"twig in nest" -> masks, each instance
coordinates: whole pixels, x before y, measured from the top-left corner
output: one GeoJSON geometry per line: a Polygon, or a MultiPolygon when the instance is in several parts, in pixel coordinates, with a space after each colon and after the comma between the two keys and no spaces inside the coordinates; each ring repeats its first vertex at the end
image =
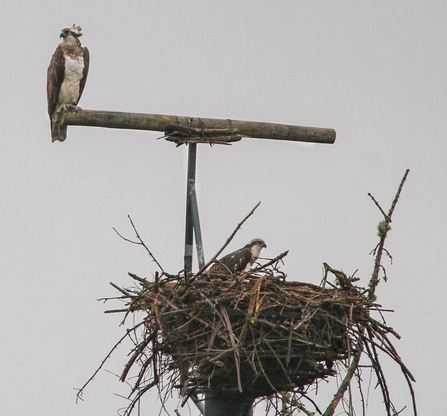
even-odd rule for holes
{"type": "Polygon", "coordinates": [[[149,255],[152,259],[157,265],[161,271],[161,272],[165,273],[161,265],[160,264],[149,249],[140,236],[129,214],[128,216],[129,220],[135,233],[138,240],[139,241],[134,241],[127,238],[123,236],[114,228],[113,229],[121,238],[130,243],[143,246],[148,253],[149,255]]]}
{"type": "Polygon", "coordinates": [[[323,264],[325,270],[325,274],[323,283],[322,287],[324,287],[326,282],[327,282],[327,273],[330,272],[335,275],[337,282],[338,285],[343,289],[347,289],[351,287],[352,287],[352,281],[344,272],[334,269],[331,267],[325,262],[323,264]]]}
{"type": "Polygon", "coordinates": [[[157,331],[154,331],[151,335],[145,338],[145,340],[138,345],[134,353],[128,362],[125,366],[123,371],[120,377],[120,381],[125,381],[125,380],[130,369],[134,363],[140,356],[148,345],[149,343],[155,339],[157,335],[157,331]]]}
{"type": "Polygon", "coordinates": [[[143,324],[144,324],[144,320],[136,325],[132,328],[127,330],[123,337],[116,343],[103,360],[99,366],[93,374],[87,381],[80,389],[77,389],[78,391],[76,395],[76,402],[80,401],[78,400],[83,400],[82,396],[84,391],[87,386],[94,378],[99,372],[102,368],[106,362],[111,356],[112,354],[117,348],[124,340],[125,338],[130,336],[129,334],[143,324]]]}
{"type": "Polygon", "coordinates": [[[263,264],[256,268],[252,269],[248,272],[245,273],[250,274],[256,273],[256,272],[265,270],[268,267],[276,263],[280,260],[281,260],[286,256],[288,255],[289,251],[289,250],[286,251],[280,254],[273,259],[264,264],[263,264]]]}

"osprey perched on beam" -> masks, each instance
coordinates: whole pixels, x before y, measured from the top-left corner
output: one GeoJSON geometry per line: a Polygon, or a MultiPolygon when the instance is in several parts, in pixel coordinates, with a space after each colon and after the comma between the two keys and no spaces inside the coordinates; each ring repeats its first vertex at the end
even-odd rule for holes
{"type": "Polygon", "coordinates": [[[50,117],[52,141],[64,141],[66,138],[67,126],[59,124],[54,117],[57,110],[63,105],[76,106],[83,92],[89,68],[89,52],[86,47],[82,47],[78,38],[82,35],[80,26],[73,25],[72,27],[63,29],[60,35],[62,41],[55,50],[49,65],[47,75],[47,89],[48,111],[50,117]]]}
{"type": "Polygon", "coordinates": [[[223,275],[236,274],[242,271],[249,271],[253,264],[259,257],[261,250],[267,247],[263,239],[255,238],[242,248],[225,256],[216,262],[210,269],[208,273],[212,275],[213,274],[223,275]]]}

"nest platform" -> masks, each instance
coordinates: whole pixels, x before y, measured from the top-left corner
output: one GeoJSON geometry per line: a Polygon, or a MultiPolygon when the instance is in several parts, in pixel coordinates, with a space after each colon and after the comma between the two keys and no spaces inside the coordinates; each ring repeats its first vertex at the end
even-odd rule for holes
{"type": "Polygon", "coordinates": [[[316,381],[335,375],[334,363],[349,357],[362,329],[369,319],[369,310],[372,305],[363,292],[351,286],[347,288],[323,288],[312,284],[286,281],[284,274],[271,267],[254,274],[245,274],[237,276],[216,276],[204,274],[189,283],[185,277],[175,276],[158,278],[152,283],[131,274],[139,282],[138,289],[120,289],[129,300],[127,313],[141,311],[147,314],[142,322],[142,330],[130,360],[120,379],[125,379],[129,370],[137,360],[141,365],[136,388],[141,388],[142,379],[148,385],[158,384],[163,375],[169,378],[168,389],[180,388],[186,396],[190,392],[204,393],[209,392],[244,393],[256,398],[278,392],[304,389],[316,381]],[[151,374],[149,384],[147,374],[150,369],[151,374]]]}

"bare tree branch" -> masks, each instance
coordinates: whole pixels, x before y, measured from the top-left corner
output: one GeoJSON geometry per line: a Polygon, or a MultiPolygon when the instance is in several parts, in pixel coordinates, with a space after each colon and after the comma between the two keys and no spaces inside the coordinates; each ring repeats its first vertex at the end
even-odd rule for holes
{"type": "Polygon", "coordinates": [[[139,245],[143,246],[148,253],[149,255],[152,259],[157,265],[163,274],[164,270],[160,264],[149,249],[140,236],[129,214],[128,216],[129,220],[135,233],[138,240],[139,241],[134,241],[124,237],[114,228],[113,229],[122,239],[133,244],[139,245]]]}
{"type": "Polygon", "coordinates": [[[78,400],[83,400],[82,396],[84,391],[87,386],[94,378],[99,372],[102,368],[106,362],[111,356],[112,354],[130,333],[131,333],[136,330],[135,329],[144,324],[144,320],[136,325],[132,328],[127,330],[126,332],[121,338],[113,347],[106,356],[93,374],[87,381],[80,389],[75,389],[79,391],[76,395],[76,402],[80,401],[78,400]]]}
{"type": "Polygon", "coordinates": [[[381,261],[382,255],[384,251],[384,246],[387,235],[390,229],[391,218],[401,193],[404,184],[409,173],[409,170],[407,169],[401,181],[397,192],[391,205],[391,206],[387,216],[383,210],[371,194],[368,194],[378,207],[381,212],[384,216],[384,220],[380,222],[378,228],[378,232],[380,239],[376,252],[376,254],[373,272],[369,284],[369,292],[368,299],[374,301],[376,297],[375,292],[377,286],[379,282],[379,274],[381,267],[381,261]]]}

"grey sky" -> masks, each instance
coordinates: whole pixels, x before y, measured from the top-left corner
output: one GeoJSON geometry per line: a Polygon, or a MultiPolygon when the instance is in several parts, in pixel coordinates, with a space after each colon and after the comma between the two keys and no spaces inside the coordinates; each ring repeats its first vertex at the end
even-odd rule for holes
{"type": "MultiPolygon", "coordinates": [[[[262,121],[335,128],[338,136],[335,145],[312,145],[247,139],[230,147],[198,147],[198,194],[206,257],[212,256],[243,217],[261,199],[261,207],[237,235],[229,250],[242,246],[255,236],[268,242],[264,255],[272,257],[289,248],[284,268],[290,279],[320,283],[323,262],[358,275],[366,285],[374,262],[368,253],[377,243],[376,226],[382,217],[366,194],[371,192],[387,210],[406,168],[412,169],[395,213],[387,246],[393,257],[393,266],[385,259],[389,281],[378,286],[379,302],[396,311],[386,319],[403,337],[394,344],[417,380],[415,387],[420,414],[442,414],[447,373],[444,361],[446,311],[444,265],[446,238],[447,29],[445,23],[447,4],[443,1],[281,1],[119,1],[34,2],[18,1],[5,4],[0,18],[2,30],[0,170],[0,273],[2,281],[0,364],[2,369],[2,413],[9,416],[112,415],[127,402],[113,393],[125,394],[129,391],[111,373],[101,372],[85,393],[85,402],[76,405],[74,388],[82,386],[125,329],[118,327],[121,317],[102,312],[117,305],[99,303],[95,299],[115,295],[110,280],[123,287],[131,284],[127,271],[150,277],[156,269],[144,251],[121,240],[111,229],[133,236],[126,216],[130,213],[142,236],[164,268],[174,273],[182,268],[187,149],[157,139],[158,133],[69,127],[67,142],[52,144],[46,108],[46,69],[63,27],[80,24],[91,55],[90,75],[79,106],[88,109],[142,112],[262,121]]],[[[404,379],[392,362],[386,368],[396,405],[410,404],[404,379]]],[[[123,346],[105,368],[118,375],[128,352],[123,346]]],[[[143,402],[143,414],[154,414],[159,405],[154,394],[143,402]]],[[[381,409],[381,396],[373,392],[370,409],[381,409]]]]}

